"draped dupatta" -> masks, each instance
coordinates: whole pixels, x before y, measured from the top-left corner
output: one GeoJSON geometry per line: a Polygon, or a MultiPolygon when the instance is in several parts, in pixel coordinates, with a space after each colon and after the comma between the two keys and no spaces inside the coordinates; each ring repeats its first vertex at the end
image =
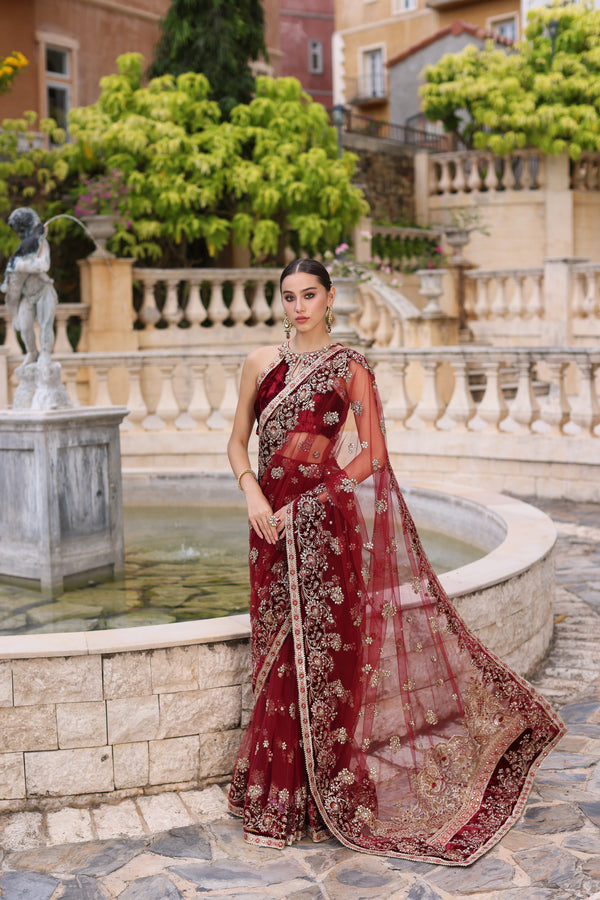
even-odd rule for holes
{"type": "Polygon", "coordinates": [[[283,847],[308,829],[316,840],[331,832],[345,845],[366,852],[455,865],[469,865],[496,842],[521,814],[537,766],[564,732],[564,727],[541,696],[483,646],[461,621],[432,570],[389,463],[382,410],[371,370],[360,354],[336,344],[303,365],[285,347],[260,380],[256,410],[259,421],[259,479],[274,510],[287,505],[284,539],[273,547],[252,533],[250,552],[253,683],[255,706],[235,765],[229,807],[243,817],[247,840],[283,847]]]}

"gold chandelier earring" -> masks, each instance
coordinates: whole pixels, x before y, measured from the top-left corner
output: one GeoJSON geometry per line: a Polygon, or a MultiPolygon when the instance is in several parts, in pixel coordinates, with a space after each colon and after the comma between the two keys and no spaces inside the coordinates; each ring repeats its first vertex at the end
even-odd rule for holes
{"type": "Polygon", "coordinates": [[[292,325],[286,313],[286,315],[283,324],[284,330],[286,335],[286,339],[288,339],[289,340],[291,332],[292,325]]]}
{"type": "Polygon", "coordinates": [[[334,317],[332,307],[328,305],[326,313],[325,320],[327,332],[330,334],[332,329],[332,326],[334,322],[334,317]]]}

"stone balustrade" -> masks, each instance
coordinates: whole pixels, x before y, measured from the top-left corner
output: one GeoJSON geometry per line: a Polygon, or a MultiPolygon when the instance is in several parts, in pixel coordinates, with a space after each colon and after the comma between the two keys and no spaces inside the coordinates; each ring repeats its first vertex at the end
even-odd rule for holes
{"type": "MultiPolygon", "coordinates": [[[[58,303],[55,314],[55,352],[60,353],[70,353],[86,347],[87,336],[86,332],[89,313],[88,305],[80,303],[58,303]],[[74,347],[69,339],[68,326],[72,323],[79,327],[70,330],[70,334],[75,343],[74,347]]],[[[5,304],[0,301],[0,321],[4,321],[4,329],[5,335],[4,346],[12,353],[20,354],[21,350],[17,337],[11,325],[11,319],[5,304]]]]}
{"type": "MultiPolygon", "coordinates": [[[[374,349],[366,352],[381,382],[386,420],[393,429],[517,433],[563,436],[600,437],[600,408],[596,377],[600,369],[600,349],[523,348],[439,347],[423,349],[374,349]]],[[[145,351],[137,353],[94,353],[56,354],[63,368],[65,384],[74,402],[102,406],[125,404],[130,411],[122,430],[138,432],[181,431],[228,431],[237,405],[239,377],[245,354],[240,351],[205,350],[201,352],[187,351],[176,354],[166,351],[145,351]]],[[[9,375],[18,364],[19,358],[9,357],[9,375]]]]}
{"type": "Polygon", "coordinates": [[[583,152],[580,156],[578,160],[571,161],[570,168],[570,185],[573,190],[584,191],[600,191],[600,153],[594,152],[583,152]]]}
{"type": "Polygon", "coordinates": [[[430,157],[429,164],[428,191],[429,195],[439,195],[481,192],[526,191],[541,189],[544,185],[545,167],[545,158],[543,153],[536,149],[515,150],[504,157],[497,156],[490,152],[478,151],[458,151],[438,153],[430,157]]]}
{"type": "Polygon", "coordinates": [[[141,299],[136,324],[140,348],[148,348],[175,345],[193,346],[198,345],[225,346],[242,341],[259,344],[279,339],[283,314],[278,298],[278,285],[281,270],[268,268],[228,269],[149,269],[134,267],[133,272],[134,282],[139,282],[141,299]]]}
{"type": "Polygon", "coordinates": [[[526,268],[528,269],[492,270],[477,270],[465,272],[465,278],[472,289],[466,292],[466,310],[468,317],[480,320],[506,318],[529,319],[542,318],[544,314],[544,268],[526,268]]]}

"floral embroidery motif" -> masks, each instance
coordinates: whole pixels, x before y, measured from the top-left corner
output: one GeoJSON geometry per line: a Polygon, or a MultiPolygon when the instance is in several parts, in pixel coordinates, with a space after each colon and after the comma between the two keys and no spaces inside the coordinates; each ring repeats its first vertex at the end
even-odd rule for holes
{"type": "Polygon", "coordinates": [[[332,425],[338,423],[340,418],[338,412],[334,410],[328,412],[323,415],[323,422],[328,425],[332,425]]]}
{"type": "Polygon", "coordinates": [[[358,401],[352,401],[350,405],[352,410],[354,414],[359,416],[362,415],[364,407],[363,404],[358,401]]]}

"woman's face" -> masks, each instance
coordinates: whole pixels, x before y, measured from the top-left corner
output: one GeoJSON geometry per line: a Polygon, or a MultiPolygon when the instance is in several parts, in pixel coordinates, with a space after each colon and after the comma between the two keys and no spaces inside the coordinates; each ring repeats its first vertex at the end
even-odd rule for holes
{"type": "Polygon", "coordinates": [[[335,288],[326,289],[316,276],[302,272],[297,272],[286,277],[281,285],[282,303],[284,311],[299,333],[309,333],[315,329],[322,330],[326,335],[326,326],[325,319],[327,307],[332,306],[335,294],[335,288]]]}

